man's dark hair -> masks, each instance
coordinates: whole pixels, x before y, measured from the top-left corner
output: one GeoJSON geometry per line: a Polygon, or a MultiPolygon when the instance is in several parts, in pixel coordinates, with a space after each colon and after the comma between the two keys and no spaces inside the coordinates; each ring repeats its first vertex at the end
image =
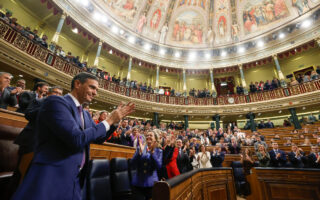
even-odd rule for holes
{"type": "Polygon", "coordinates": [[[81,84],[85,83],[87,80],[88,79],[92,79],[98,81],[98,78],[95,76],[89,73],[83,72],[80,73],[73,77],[75,78],[72,79],[71,86],[71,90],[75,89],[74,88],[74,82],[77,80],[79,80],[81,84]]]}
{"type": "Polygon", "coordinates": [[[42,88],[44,86],[49,86],[49,84],[45,82],[37,82],[34,86],[33,91],[35,91],[39,88],[38,87],[42,88]]]}
{"type": "Polygon", "coordinates": [[[82,104],[83,109],[84,108],[89,108],[89,103],[85,102],[82,104]]]}
{"type": "Polygon", "coordinates": [[[48,93],[52,93],[54,89],[58,89],[62,91],[64,90],[59,86],[52,86],[51,88],[50,86],[48,93]]]}

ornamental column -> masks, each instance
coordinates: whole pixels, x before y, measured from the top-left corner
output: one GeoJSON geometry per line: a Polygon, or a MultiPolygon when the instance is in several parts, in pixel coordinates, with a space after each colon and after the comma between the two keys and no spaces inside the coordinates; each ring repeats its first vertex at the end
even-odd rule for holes
{"type": "Polygon", "coordinates": [[[245,95],[248,95],[248,91],[246,87],[246,83],[243,70],[242,64],[238,64],[239,70],[240,70],[241,82],[243,89],[245,95]]]}
{"type": "Polygon", "coordinates": [[[187,92],[186,79],[186,71],[187,70],[183,69],[183,86],[184,96],[187,96],[187,92]]]}
{"type": "Polygon", "coordinates": [[[256,131],[256,125],[254,120],[255,118],[255,114],[251,112],[249,112],[246,116],[247,119],[249,119],[250,127],[250,128],[252,132],[256,131]]]}
{"type": "Polygon", "coordinates": [[[99,58],[101,53],[102,45],[103,42],[100,40],[99,43],[96,55],[94,62],[94,66],[97,67],[99,64],[99,58]]]}
{"type": "Polygon", "coordinates": [[[159,122],[158,124],[159,118],[159,113],[155,112],[154,113],[153,123],[158,129],[159,127],[159,122]]]}
{"type": "Polygon", "coordinates": [[[289,110],[291,114],[292,123],[294,124],[295,129],[300,129],[302,128],[298,119],[298,116],[296,114],[296,109],[294,108],[289,108],[289,110]]]}
{"type": "Polygon", "coordinates": [[[217,115],[213,116],[213,119],[216,123],[216,129],[218,130],[220,127],[220,115],[219,114],[215,114],[217,115]]]}
{"type": "Polygon", "coordinates": [[[59,37],[60,34],[64,23],[66,17],[66,13],[63,13],[60,18],[56,31],[52,39],[52,42],[56,44],[58,43],[59,37]]]}
{"type": "Polygon", "coordinates": [[[281,87],[285,87],[283,88],[287,87],[287,84],[286,84],[284,76],[281,70],[279,62],[276,54],[274,55],[273,56],[273,57],[276,67],[278,75],[278,77],[280,80],[281,87]]]}
{"type": "Polygon", "coordinates": [[[158,64],[156,67],[156,82],[155,87],[158,88],[159,88],[159,73],[160,67],[158,64]]]}
{"type": "Polygon", "coordinates": [[[216,98],[217,95],[216,90],[214,83],[213,69],[210,69],[210,75],[211,83],[211,87],[212,97],[216,98]]]}
{"type": "Polygon", "coordinates": [[[128,71],[127,76],[127,85],[129,88],[130,84],[131,75],[132,63],[132,56],[130,56],[129,59],[128,71]]]}
{"type": "Polygon", "coordinates": [[[188,115],[184,115],[184,129],[187,130],[185,129],[189,128],[188,117],[188,115]]]}

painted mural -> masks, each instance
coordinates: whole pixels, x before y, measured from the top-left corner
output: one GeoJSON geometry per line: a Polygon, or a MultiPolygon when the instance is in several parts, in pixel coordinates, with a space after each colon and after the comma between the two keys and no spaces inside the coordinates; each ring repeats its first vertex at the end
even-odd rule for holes
{"type": "Polygon", "coordinates": [[[280,20],[289,16],[289,12],[288,7],[285,1],[285,0],[251,0],[245,5],[243,12],[243,21],[245,33],[249,33],[254,32],[260,30],[264,28],[271,23],[280,20]]]}
{"type": "Polygon", "coordinates": [[[141,5],[144,2],[140,0],[104,0],[104,1],[112,11],[113,13],[119,17],[121,17],[122,20],[128,23],[132,23],[135,17],[138,13],[138,9],[141,5]]]}
{"type": "Polygon", "coordinates": [[[179,2],[178,6],[185,6],[183,5],[192,6],[196,6],[200,7],[204,9],[206,9],[207,0],[179,0],[179,2]]]}
{"type": "Polygon", "coordinates": [[[194,11],[187,11],[182,13],[176,18],[172,28],[170,29],[173,29],[171,36],[171,40],[183,44],[200,44],[204,42],[203,38],[204,32],[204,23],[203,25],[204,20],[202,16],[198,13],[194,11]]]}
{"type": "Polygon", "coordinates": [[[241,40],[265,33],[264,32],[279,26],[307,12],[311,9],[320,5],[320,0],[103,0],[110,14],[121,23],[128,28],[141,36],[152,40],[161,44],[168,44],[180,47],[215,47],[240,41],[241,40]]]}

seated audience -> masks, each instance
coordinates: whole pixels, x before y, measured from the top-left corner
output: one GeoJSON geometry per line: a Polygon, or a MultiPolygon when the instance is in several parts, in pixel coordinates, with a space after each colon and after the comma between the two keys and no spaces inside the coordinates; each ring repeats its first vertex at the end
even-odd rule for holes
{"type": "Polygon", "coordinates": [[[272,144],[272,148],[273,148],[269,153],[271,159],[270,161],[270,165],[273,167],[285,167],[287,161],[286,154],[285,152],[279,149],[278,148],[278,143],[274,142],[272,144]]]}
{"type": "Polygon", "coordinates": [[[266,126],[264,122],[265,121],[260,121],[259,125],[258,123],[258,128],[261,129],[267,128],[266,127],[266,126]]]}
{"type": "Polygon", "coordinates": [[[274,126],[273,122],[270,121],[270,118],[267,123],[265,125],[266,128],[274,128],[274,126]]]}
{"type": "Polygon", "coordinates": [[[264,146],[265,145],[259,144],[258,147],[256,154],[258,158],[259,162],[259,166],[262,167],[269,167],[270,165],[270,161],[271,159],[269,154],[264,146]]]}

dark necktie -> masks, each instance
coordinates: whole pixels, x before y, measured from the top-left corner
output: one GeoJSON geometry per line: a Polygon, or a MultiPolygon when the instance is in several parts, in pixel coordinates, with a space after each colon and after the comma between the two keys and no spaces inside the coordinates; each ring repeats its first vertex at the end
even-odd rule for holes
{"type": "MultiPolygon", "coordinates": [[[[78,108],[79,116],[80,114],[81,123],[81,127],[83,131],[84,129],[84,125],[83,110],[81,105],[76,108],[78,108]]],[[[83,151],[83,156],[80,168],[80,170],[82,169],[84,165],[86,160],[85,155],[85,148],[83,151]]]]}

